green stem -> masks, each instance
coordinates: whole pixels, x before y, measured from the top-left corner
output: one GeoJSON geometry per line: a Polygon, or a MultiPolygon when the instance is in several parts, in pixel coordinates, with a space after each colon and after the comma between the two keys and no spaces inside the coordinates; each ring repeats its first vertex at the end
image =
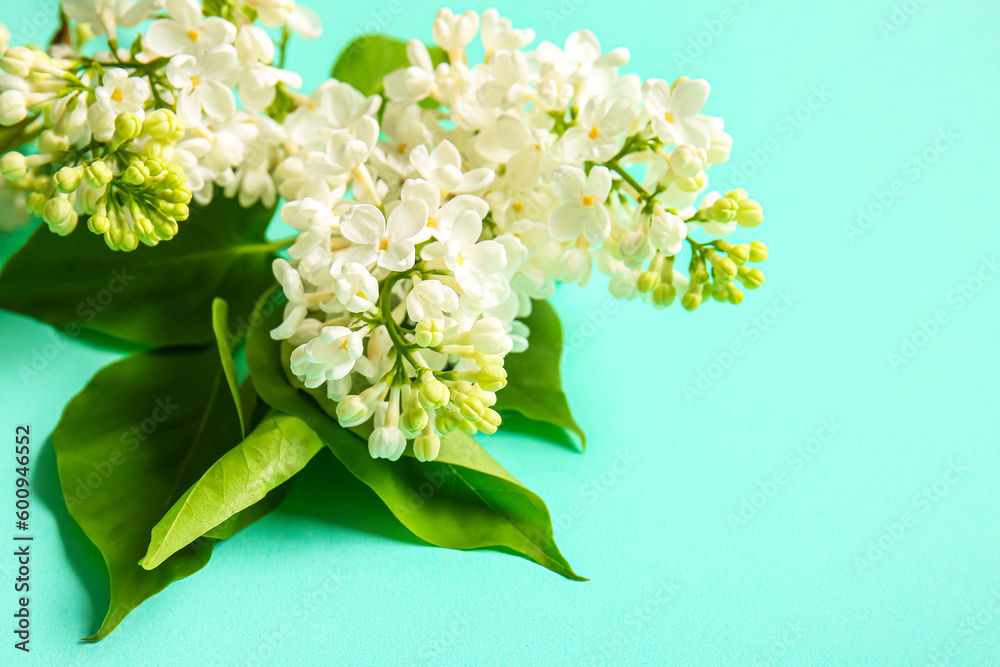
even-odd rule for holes
{"type": "Polygon", "coordinates": [[[651,198],[639,182],[621,166],[615,158],[605,163],[605,166],[619,174],[626,183],[633,187],[642,199],[647,201],[651,198]]]}

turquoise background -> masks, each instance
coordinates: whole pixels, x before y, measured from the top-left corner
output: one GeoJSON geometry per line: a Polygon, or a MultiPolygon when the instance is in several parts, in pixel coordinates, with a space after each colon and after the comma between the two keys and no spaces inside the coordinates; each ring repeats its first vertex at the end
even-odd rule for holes
{"type": "MultiPolygon", "coordinates": [[[[98,556],[61,506],[50,442],[34,460],[33,653],[12,656],[13,558],[0,556],[1,661],[43,665],[132,664],[509,664],[834,665],[1000,664],[1000,512],[997,451],[998,305],[997,125],[1000,10],[995,2],[840,1],[504,2],[502,13],[560,43],[574,28],[591,27],[606,48],[627,45],[634,55],[630,69],[646,77],[704,76],[714,85],[707,112],[724,117],[736,143],[732,162],[712,171],[713,183],[746,185],[765,206],[768,221],[756,231],[771,246],[766,285],[737,308],[714,305],[694,314],[612,301],[600,277],[589,288],[561,287],[554,300],[568,338],[563,373],[571,403],[592,444],[584,455],[536,437],[557,435],[522,422],[485,442],[495,458],[549,503],[562,551],[589,583],[569,582],[525,560],[490,551],[458,552],[424,546],[402,529],[368,489],[344,474],[326,452],[304,473],[281,510],[218,549],[208,567],[141,606],[107,639],[94,646],[77,641],[97,628],[108,598],[98,556]]],[[[1,428],[12,448],[15,424],[31,424],[37,445],[47,440],[65,403],[117,352],[63,337],[33,320],[2,313],[1,428]],[[38,377],[23,382],[17,369],[55,339],[60,351],[38,377]]],[[[294,42],[289,64],[315,85],[349,39],[370,30],[429,39],[435,4],[399,1],[313,3],[325,20],[321,42],[294,42]]],[[[25,22],[37,14],[50,32],[52,1],[6,4],[0,15],[17,36],[32,37],[25,22]]],[[[13,451],[0,473],[3,508],[13,504],[13,451]]],[[[7,257],[26,236],[18,232],[0,245],[7,257]]]]}

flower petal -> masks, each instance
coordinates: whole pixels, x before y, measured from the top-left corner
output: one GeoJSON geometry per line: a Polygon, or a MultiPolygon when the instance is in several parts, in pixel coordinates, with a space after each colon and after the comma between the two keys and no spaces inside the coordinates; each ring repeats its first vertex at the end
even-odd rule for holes
{"type": "Polygon", "coordinates": [[[215,118],[225,119],[233,115],[236,110],[236,105],[232,90],[221,82],[212,80],[200,83],[197,89],[200,102],[206,113],[215,118]]]}
{"type": "MultiPolygon", "coordinates": [[[[362,244],[377,245],[385,231],[385,220],[380,210],[375,206],[368,204],[354,205],[340,223],[340,229],[343,236],[354,243],[362,244]]],[[[368,262],[358,262],[367,265],[368,262]]]]}
{"type": "Polygon", "coordinates": [[[173,56],[182,52],[190,43],[186,30],[175,21],[168,19],[161,19],[153,22],[143,36],[143,45],[150,51],[164,57],[173,56]]]}
{"type": "Polygon", "coordinates": [[[420,199],[403,200],[390,214],[387,223],[387,230],[394,240],[411,239],[425,228],[428,218],[428,208],[426,202],[420,199]]]}
{"type": "Polygon", "coordinates": [[[474,211],[467,211],[458,216],[454,224],[452,231],[452,239],[460,248],[468,248],[474,245],[478,241],[483,229],[482,220],[478,214],[474,211]]]}
{"type": "Polygon", "coordinates": [[[504,246],[496,241],[488,240],[476,244],[462,253],[465,265],[483,275],[495,274],[503,270],[506,264],[506,252],[504,246]]]}
{"type": "Polygon", "coordinates": [[[678,117],[688,117],[700,113],[706,102],[710,92],[710,85],[705,79],[692,79],[682,78],[674,86],[671,96],[671,104],[673,113],[678,117]]]}

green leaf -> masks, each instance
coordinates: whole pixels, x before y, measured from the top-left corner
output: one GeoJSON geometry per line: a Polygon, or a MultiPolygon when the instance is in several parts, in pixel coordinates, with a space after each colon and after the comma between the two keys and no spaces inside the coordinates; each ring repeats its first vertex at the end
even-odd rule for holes
{"type": "Polygon", "coordinates": [[[324,445],[304,421],[288,415],[272,412],[246,439],[219,459],[173,506],[153,529],[149,549],[139,565],[148,570],[157,567],[173,554],[239,512],[250,507],[299,472],[324,445]]]}
{"type": "MultiPolygon", "coordinates": [[[[292,479],[271,491],[263,498],[251,506],[233,515],[214,528],[205,533],[204,537],[219,540],[229,539],[276,509],[284,500],[291,488],[292,479]]],[[[259,399],[250,377],[246,377],[240,388],[240,396],[243,413],[247,420],[247,426],[251,431],[257,427],[270,412],[269,406],[259,399]]]]}
{"type": "Polygon", "coordinates": [[[582,448],[586,448],[586,438],[583,431],[573,418],[566,397],[563,393],[559,366],[562,348],[562,335],[561,326],[555,311],[547,301],[533,301],[532,313],[523,320],[530,330],[529,345],[527,351],[507,355],[504,364],[507,374],[507,386],[497,393],[497,403],[494,409],[516,411],[530,419],[546,422],[574,432],[581,438],[582,448]]]}
{"type": "Polygon", "coordinates": [[[101,237],[90,233],[83,225],[67,237],[56,236],[42,224],[17,253],[8,260],[0,274],[0,308],[18,312],[71,332],[84,328],[152,347],[213,341],[212,325],[205,316],[215,295],[227,299],[235,317],[247,317],[258,294],[274,282],[269,268],[276,247],[266,242],[264,233],[274,212],[260,205],[244,210],[236,201],[218,197],[206,208],[193,208],[189,220],[182,223],[177,237],[153,247],[142,246],[130,253],[111,252],[101,237]]]}
{"type": "Polygon", "coordinates": [[[219,352],[222,366],[229,389],[234,401],[239,420],[242,438],[246,438],[246,424],[242,406],[241,394],[237,379],[234,358],[227,338],[228,320],[228,304],[224,299],[216,297],[212,303],[212,326],[219,352]]]}
{"type": "Polygon", "coordinates": [[[443,439],[438,461],[421,464],[411,453],[394,462],[370,457],[365,440],[356,433],[344,429],[322,409],[315,399],[288,382],[284,372],[288,357],[283,358],[280,345],[269,337],[268,331],[280,322],[281,312],[275,309],[262,325],[251,331],[247,345],[247,360],[256,387],[262,399],[274,408],[305,421],[354,475],[374,490],[398,519],[417,536],[435,545],[457,549],[505,547],[520,553],[549,569],[570,579],[581,580],[560,552],[554,539],[550,515],[543,501],[520,483],[495,461],[470,437],[456,432],[443,439]]]}
{"type": "Polygon", "coordinates": [[[290,480],[268,492],[263,498],[252,505],[234,514],[217,526],[206,532],[203,537],[218,540],[226,540],[258,521],[279,507],[287,496],[291,488],[292,481],[290,480]]]}
{"type": "Polygon", "coordinates": [[[196,572],[208,562],[215,540],[200,539],[172,556],[153,572],[144,570],[137,565],[149,542],[150,531],[174,503],[218,458],[239,441],[239,423],[228,395],[218,353],[214,346],[165,349],[133,355],[104,368],[67,406],[53,436],[61,483],[70,513],[103,555],[110,573],[111,597],[108,614],[92,640],[101,639],[111,632],[132,609],[173,582],[196,572]]]}
{"type": "MultiPolygon", "coordinates": [[[[393,71],[410,66],[406,53],[406,43],[383,35],[362,35],[354,40],[342,51],[335,64],[332,73],[333,78],[349,84],[366,96],[380,94],[383,90],[383,77],[393,71]]],[[[433,65],[448,61],[444,50],[436,47],[428,47],[433,65]]]]}

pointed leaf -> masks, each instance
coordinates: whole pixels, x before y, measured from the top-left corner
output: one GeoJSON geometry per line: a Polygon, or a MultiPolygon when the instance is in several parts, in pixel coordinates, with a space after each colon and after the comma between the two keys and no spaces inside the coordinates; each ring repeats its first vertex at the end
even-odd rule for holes
{"type": "Polygon", "coordinates": [[[229,539],[258,521],[279,507],[287,496],[291,488],[292,480],[289,480],[269,492],[261,499],[252,505],[234,514],[217,526],[206,532],[202,537],[218,540],[224,540],[229,539]]]}
{"type": "Polygon", "coordinates": [[[93,639],[101,639],[111,632],[132,609],[174,581],[189,576],[208,563],[214,540],[200,539],[172,556],[153,572],[144,570],[137,564],[148,546],[150,531],[170,507],[239,437],[239,424],[225,385],[225,378],[214,345],[194,348],[174,348],[133,355],[104,368],[67,406],[53,436],[62,487],[70,513],[104,556],[111,579],[110,611],[93,639]]]}
{"type": "Polygon", "coordinates": [[[216,297],[212,303],[212,326],[219,352],[224,374],[238,414],[242,437],[246,438],[246,423],[243,411],[239,385],[237,381],[235,364],[227,336],[228,322],[228,304],[224,299],[216,297]]]}
{"type": "Polygon", "coordinates": [[[247,346],[247,359],[254,382],[262,399],[276,409],[297,416],[308,424],[351,472],[374,490],[398,519],[419,537],[435,545],[457,549],[504,547],[517,551],[545,567],[570,579],[581,580],[555,545],[550,515],[543,501],[520,483],[497,463],[470,437],[454,434],[443,439],[441,454],[437,461],[422,464],[409,454],[394,462],[370,457],[365,440],[359,434],[344,429],[320,407],[316,400],[288,382],[284,373],[287,357],[283,358],[280,345],[269,337],[268,331],[280,322],[281,311],[274,311],[261,326],[251,331],[247,346]]]}
{"type": "Polygon", "coordinates": [[[272,412],[245,440],[221,457],[173,506],[153,529],[149,549],[139,565],[148,570],[155,568],[173,554],[231,517],[262,499],[269,492],[290,479],[323,447],[323,443],[303,421],[288,415],[272,412]]]}
{"type": "Polygon", "coordinates": [[[586,436],[573,417],[563,390],[560,373],[560,360],[562,349],[562,332],[560,323],[554,310],[547,301],[533,301],[532,313],[523,320],[530,330],[529,345],[526,351],[507,355],[504,364],[507,374],[507,386],[497,393],[497,402],[494,409],[517,411],[530,419],[546,422],[574,432],[579,436],[584,450],[586,446],[586,436]]]}
{"type": "MultiPolygon", "coordinates": [[[[395,70],[410,66],[406,52],[406,43],[378,34],[360,36],[353,41],[342,51],[335,64],[332,73],[333,78],[350,85],[365,95],[382,94],[384,76],[395,70]]],[[[447,56],[443,49],[429,46],[428,50],[434,65],[447,61],[447,56]]]]}
{"type": "Polygon", "coordinates": [[[263,236],[274,212],[260,205],[244,210],[236,201],[217,197],[208,207],[192,209],[190,219],[182,223],[177,237],[153,247],[142,246],[130,253],[112,252],[100,237],[89,232],[84,225],[66,237],[56,236],[44,224],[37,229],[24,246],[6,262],[0,275],[0,308],[20,313],[61,328],[80,327],[151,347],[213,341],[212,325],[205,316],[215,295],[226,298],[235,317],[247,317],[258,294],[274,282],[269,268],[275,248],[263,236]]]}

